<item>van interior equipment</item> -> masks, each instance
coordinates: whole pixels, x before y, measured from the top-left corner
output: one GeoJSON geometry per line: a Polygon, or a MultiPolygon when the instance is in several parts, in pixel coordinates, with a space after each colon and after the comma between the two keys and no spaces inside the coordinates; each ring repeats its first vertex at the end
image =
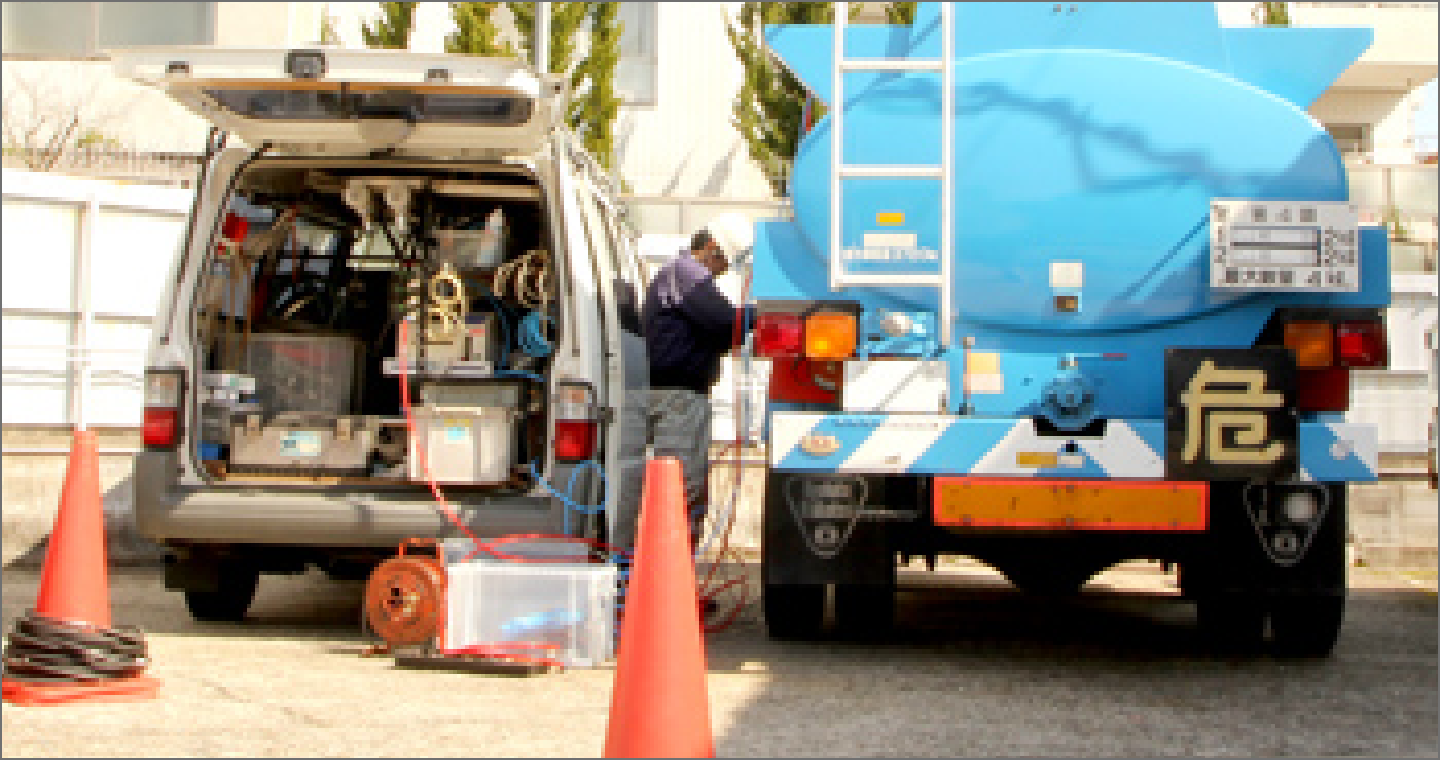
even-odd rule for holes
{"type": "Polygon", "coordinates": [[[210,477],[222,482],[320,477],[394,484],[424,481],[413,454],[415,445],[426,445],[434,479],[451,487],[524,490],[530,485],[526,466],[544,444],[544,385],[553,339],[555,297],[538,190],[518,172],[397,170],[382,177],[348,167],[292,169],[281,165],[257,167],[241,177],[201,292],[199,343],[204,353],[206,395],[201,406],[201,435],[194,439],[210,477]],[[414,431],[407,427],[399,387],[402,364],[417,405],[414,431]]]}

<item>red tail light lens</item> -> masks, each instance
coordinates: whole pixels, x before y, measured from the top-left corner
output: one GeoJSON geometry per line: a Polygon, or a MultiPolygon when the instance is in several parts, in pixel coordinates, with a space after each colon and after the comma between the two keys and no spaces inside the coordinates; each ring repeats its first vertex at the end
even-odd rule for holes
{"type": "Polygon", "coordinates": [[[1343,412],[1348,410],[1350,398],[1350,378],[1348,369],[1340,367],[1317,369],[1300,369],[1297,373],[1297,396],[1296,405],[1299,410],[1305,412],[1343,412]]]}
{"type": "Polygon", "coordinates": [[[577,461],[589,459],[594,455],[597,429],[597,424],[593,421],[564,421],[556,420],[554,427],[554,452],[557,460],[570,461],[577,461]]]}
{"type": "Polygon", "coordinates": [[[144,384],[142,440],[146,447],[172,448],[178,445],[181,437],[181,430],[179,410],[182,404],[184,383],[182,372],[177,370],[150,370],[145,373],[144,384]]]}
{"type": "Polygon", "coordinates": [[[143,411],[143,423],[142,434],[143,444],[148,447],[159,447],[172,448],[178,444],[179,438],[178,410],[171,408],[162,408],[146,407],[143,411]]]}
{"type": "Polygon", "coordinates": [[[554,455],[558,461],[579,461],[592,458],[596,454],[598,437],[598,414],[594,399],[593,389],[588,384],[574,383],[563,383],[558,386],[553,407],[554,422],[552,444],[554,455]]]}
{"type": "Polygon", "coordinates": [[[834,404],[838,402],[838,392],[843,379],[843,363],[839,361],[828,361],[794,358],[773,361],[768,387],[769,397],[771,401],[834,404]]]}
{"type": "Polygon", "coordinates": [[[1339,323],[1335,330],[1335,338],[1337,362],[1341,367],[1364,368],[1384,368],[1388,363],[1388,347],[1383,323],[1379,321],[1349,321],[1339,323]]]}
{"type": "Polygon", "coordinates": [[[762,357],[775,359],[800,357],[803,347],[803,322],[798,314],[780,313],[763,313],[758,315],[754,331],[756,354],[762,357]]]}

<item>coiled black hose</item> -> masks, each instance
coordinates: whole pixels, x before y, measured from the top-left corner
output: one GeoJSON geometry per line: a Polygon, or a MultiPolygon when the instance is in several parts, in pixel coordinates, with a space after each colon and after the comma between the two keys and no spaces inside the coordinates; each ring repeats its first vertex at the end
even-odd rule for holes
{"type": "Polygon", "coordinates": [[[3,652],[4,677],[9,680],[33,682],[92,682],[126,678],[140,675],[148,664],[148,648],[141,629],[131,626],[111,628],[57,620],[32,612],[16,621],[3,652]]]}

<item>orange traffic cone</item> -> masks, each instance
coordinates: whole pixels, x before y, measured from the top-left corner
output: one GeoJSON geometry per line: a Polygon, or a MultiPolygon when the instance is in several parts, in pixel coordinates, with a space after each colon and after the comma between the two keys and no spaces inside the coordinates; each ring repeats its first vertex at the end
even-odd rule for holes
{"type": "Polygon", "coordinates": [[[604,757],[662,757],[693,758],[714,756],[705,677],[706,669],[694,570],[689,544],[681,463],[675,458],[651,459],[647,464],[635,554],[622,622],[617,666],[604,753],[604,757]]]}
{"type": "Polygon", "coordinates": [[[68,701],[133,699],[153,696],[159,682],[139,674],[145,666],[143,637],[137,632],[111,629],[104,524],[99,484],[97,439],[93,431],[76,430],[56,520],[48,541],[36,606],[27,618],[19,620],[5,655],[5,673],[0,693],[5,701],[20,704],[51,704],[68,701]],[[73,652],[72,662],[57,659],[56,652],[73,652]],[[32,660],[27,655],[34,648],[45,654],[32,660]]]}

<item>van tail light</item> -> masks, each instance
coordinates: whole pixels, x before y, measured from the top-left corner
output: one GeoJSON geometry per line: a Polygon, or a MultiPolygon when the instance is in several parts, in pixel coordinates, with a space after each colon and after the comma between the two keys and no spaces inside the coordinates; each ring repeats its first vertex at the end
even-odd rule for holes
{"type": "Polygon", "coordinates": [[[172,449],[180,443],[182,430],[180,410],[183,399],[184,377],[182,370],[151,370],[146,371],[144,382],[144,395],[142,440],[145,447],[172,449]]]}
{"type": "Polygon", "coordinates": [[[754,332],[754,349],[758,356],[774,359],[801,357],[803,338],[803,323],[799,315],[790,313],[762,313],[757,316],[754,332]]]}
{"type": "Polygon", "coordinates": [[[1297,321],[1284,324],[1284,345],[1295,353],[1297,367],[1303,369],[1314,369],[1330,367],[1333,363],[1333,331],[1330,323],[1319,321],[1297,321]]]}
{"type": "Polygon", "coordinates": [[[555,458],[560,461],[579,461],[591,459],[596,453],[599,426],[598,409],[595,403],[593,388],[589,384],[573,383],[560,383],[553,404],[553,430],[552,445],[555,458]]]}
{"type": "Polygon", "coordinates": [[[806,318],[804,326],[804,355],[811,359],[832,360],[850,358],[854,353],[857,341],[857,320],[854,315],[830,312],[819,312],[806,318]]]}
{"type": "Polygon", "coordinates": [[[1388,364],[1388,344],[1383,322],[1375,320],[1349,321],[1337,323],[1335,330],[1335,339],[1337,359],[1338,366],[1354,368],[1385,368],[1388,364]]]}
{"type": "Polygon", "coordinates": [[[1348,411],[1350,403],[1350,370],[1343,367],[1328,367],[1317,369],[1299,369],[1297,375],[1297,388],[1296,407],[1300,412],[1341,412],[1348,411]]]}

